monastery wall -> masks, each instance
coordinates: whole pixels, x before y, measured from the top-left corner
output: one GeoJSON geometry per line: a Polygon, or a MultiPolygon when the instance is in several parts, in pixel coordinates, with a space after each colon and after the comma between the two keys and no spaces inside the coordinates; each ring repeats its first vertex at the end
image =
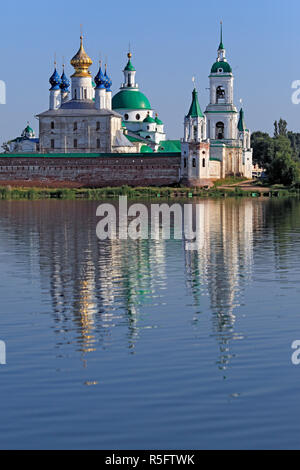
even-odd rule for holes
{"type": "Polygon", "coordinates": [[[167,153],[165,154],[126,154],[126,156],[118,154],[95,154],[87,156],[87,154],[51,154],[47,155],[41,154],[18,154],[0,155],[0,185],[10,184],[14,186],[77,187],[97,187],[129,185],[134,186],[157,186],[170,185],[179,182],[180,174],[180,153],[167,153]]]}

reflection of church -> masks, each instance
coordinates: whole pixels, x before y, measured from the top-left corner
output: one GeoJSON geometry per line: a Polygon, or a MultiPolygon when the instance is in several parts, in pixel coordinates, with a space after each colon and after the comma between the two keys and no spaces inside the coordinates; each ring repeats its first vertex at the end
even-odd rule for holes
{"type": "MultiPolygon", "coordinates": [[[[188,294],[181,307],[186,320],[188,309],[192,309],[194,324],[201,321],[200,311],[209,314],[211,329],[220,349],[219,362],[225,368],[228,361],[230,344],[239,336],[235,325],[237,310],[243,299],[243,292],[252,273],[254,232],[263,219],[261,211],[267,209],[266,202],[242,199],[238,200],[198,200],[201,209],[198,234],[199,246],[195,251],[185,250],[185,243],[177,240],[116,240],[98,241],[95,232],[95,217],[97,202],[64,201],[57,203],[49,201],[37,201],[34,205],[18,204],[11,213],[11,207],[5,206],[1,209],[2,226],[11,229],[12,217],[14,225],[13,238],[16,249],[21,243],[27,247],[22,256],[28,256],[28,273],[39,273],[43,303],[53,319],[53,326],[58,347],[68,347],[69,337],[73,335],[83,358],[96,349],[109,347],[117,334],[122,341],[121,347],[129,348],[132,352],[142,330],[153,323],[152,311],[159,314],[167,305],[170,322],[177,308],[172,299],[173,292],[169,290],[169,286],[178,285],[181,291],[186,282],[188,294]],[[177,266],[184,268],[178,271],[177,266]]],[[[192,211],[194,227],[196,212],[192,211]]]]}
{"type": "Polygon", "coordinates": [[[233,201],[229,200],[221,201],[206,200],[199,203],[202,205],[201,218],[199,225],[202,236],[198,236],[201,240],[201,249],[197,251],[185,251],[187,285],[193,297],[195,307],[200,310],[203,304],[203,299],[209,296],[210,304],[210,309],[213,313],[212,320],[213,333],[219,344],[220,351],[219,366],[224,369],[230,358],[230,342],[240,336],[234,331],[235,319],[235,310],[240,304],[243,290],[252,272],[253,256],[253,233],[261,215],[261,205],[255,205],[249,200],[233,201]]]}

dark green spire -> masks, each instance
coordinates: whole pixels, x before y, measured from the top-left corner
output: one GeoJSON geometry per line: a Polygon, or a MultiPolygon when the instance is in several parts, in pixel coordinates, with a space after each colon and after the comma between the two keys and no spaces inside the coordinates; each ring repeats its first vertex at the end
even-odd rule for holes
{"type": "Polygon", "coordinates": [[[192,101],[189,112],[187,115],[187,117],[204,117],[204,116],[201,110],[198,100],[198,94],[195,88],[194,89],[192,93],[192,101]]]}
{"type": "Polygon", "coordinates": [[[218,50],[220,50],[224,49],[222,34],[222,20],[220,23],[220,42],[218,50]]]}
{"type": "Polygon", "coordinates": [[[246,128],[246,127],[244,119],[244,112],[242,108],[240,110],[239,117],[238,126],[237,126],[239,131],[242,132],[244,132],[246,128]]]}
{"type": "Polygon", "coordinates": [[[129,71],[135,71],[135,69],[131,62],[131,59],[132,55],[130,52],[127,54],[128,60],[127,64],[124,70],[129,71]]]}

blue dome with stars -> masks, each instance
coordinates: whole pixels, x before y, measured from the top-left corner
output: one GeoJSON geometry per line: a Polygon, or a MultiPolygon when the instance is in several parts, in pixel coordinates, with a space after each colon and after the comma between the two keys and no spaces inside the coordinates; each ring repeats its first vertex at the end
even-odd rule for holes
{"type": "Polygon", "coordinates": [[[70,82],[66,75],[65,74],[64,69],[61,77],[60,89],[64,92],[68,93],[69,92],[70,82]]]}
{"type": "Polygon", "coordinates": [[[61,80],[57,71],[56,68],[55,69],[49,80],[49,82],[51,85],[50,91],[51,90],[59,90],[60,88],[60,86],[61,80]]]}
{"type": "Polygon", "coordinates": [[[97,89],[105,88],[106,86],[106,78],[103,73],[100,64],[99,70],[94,80],[95,80],[96,88],[97,89]]]}
{"type": "Polygon", "coordinates": [[[104,73],[105,81],[105,85],[106,91],[110,92],[111,91],[112,81],[108,75],[107,76],[107,72],[105,68],[105,75],[104,73]]]}

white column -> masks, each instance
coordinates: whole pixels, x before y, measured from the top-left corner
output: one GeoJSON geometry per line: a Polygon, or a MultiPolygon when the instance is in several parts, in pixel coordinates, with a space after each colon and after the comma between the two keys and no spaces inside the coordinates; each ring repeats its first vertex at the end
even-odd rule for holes
{"type": "Polygon", "coordinates": [[[110,91],[106,91],[106,109],[111,110],[112,108],[112,92],[110,91]]]}
{"type": "Polygon", "coordinates": [[[59,108],[60,106],[60,95],[61,93],[59,89],[57,90],[50,90],[49,108],[51,110],[55,110],[59,108]]]}

